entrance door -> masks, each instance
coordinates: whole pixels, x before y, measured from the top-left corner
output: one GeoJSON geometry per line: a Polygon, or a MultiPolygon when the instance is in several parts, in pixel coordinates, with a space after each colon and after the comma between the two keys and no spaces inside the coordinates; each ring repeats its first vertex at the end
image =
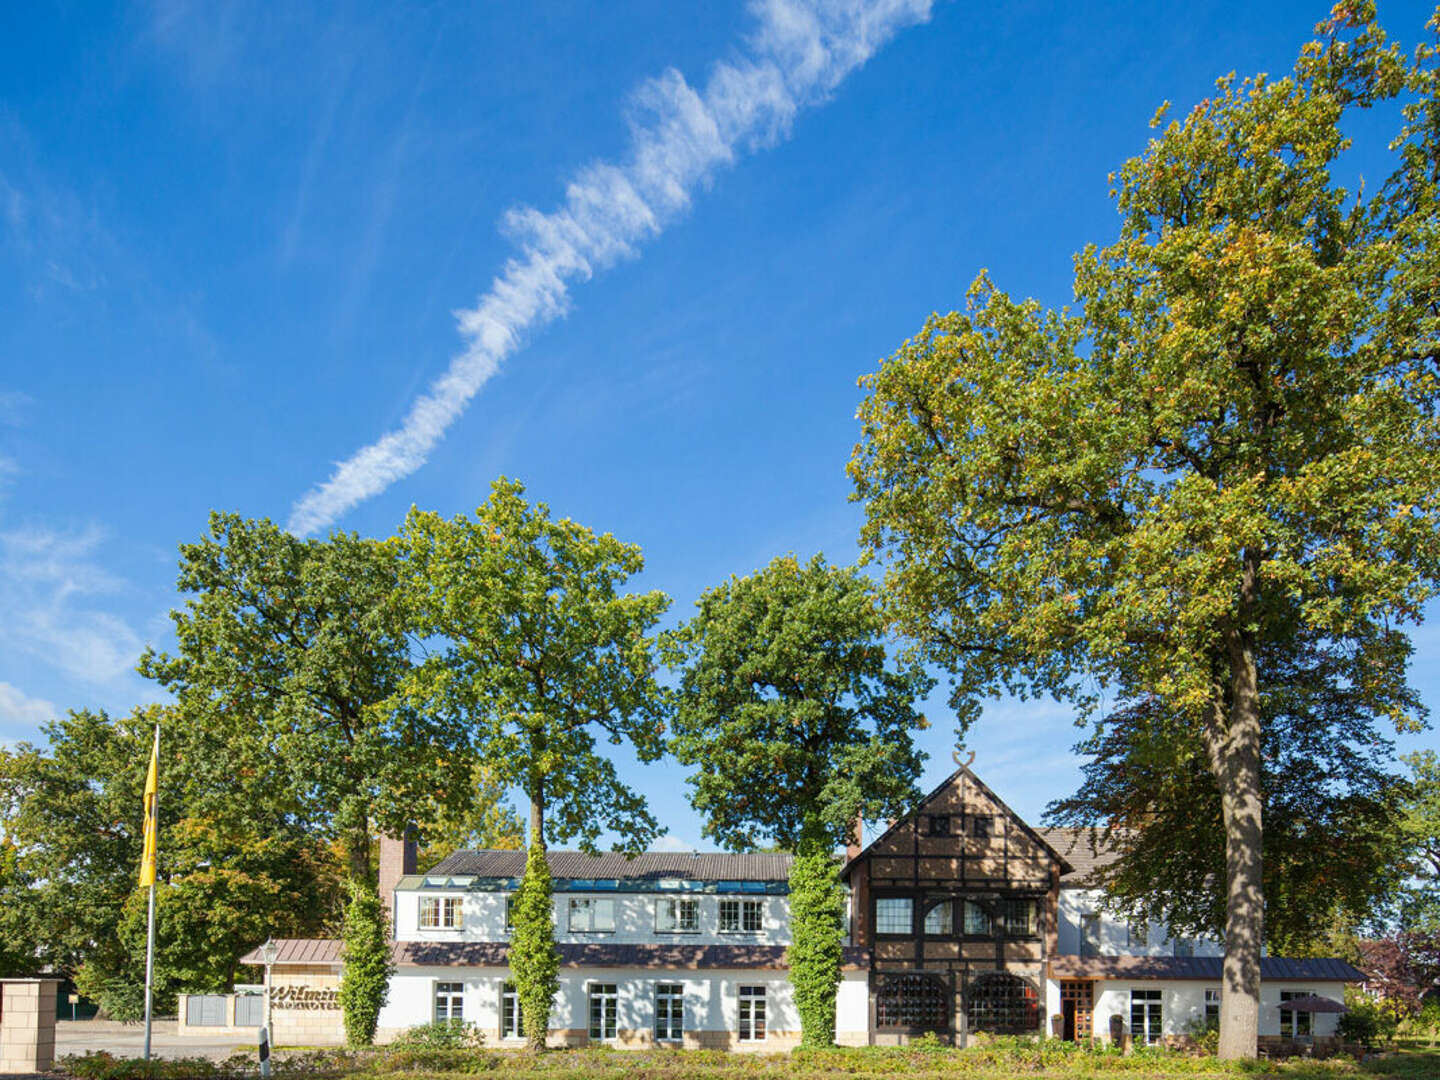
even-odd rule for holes
{"type": "Polygon", "coordinates": [[[1093,1038],[1093,983],[1085,980],[1062,980],[1061,985],[1062,1012],[1064,1019],[1064,1039],[1072,1041],[1093,1038]]]}

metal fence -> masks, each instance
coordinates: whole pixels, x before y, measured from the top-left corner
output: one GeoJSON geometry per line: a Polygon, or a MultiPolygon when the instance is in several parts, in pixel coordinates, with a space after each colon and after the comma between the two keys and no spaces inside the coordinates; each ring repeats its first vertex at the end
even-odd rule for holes
{"type": "Polygon", "coordinates": [[[263,1010],[264,1000],[263,996],[256,994],[244,994],[236,996],[235,1001],[234,1026],[239,1027],[259,1027],[263,1022],[263,1010]]]}

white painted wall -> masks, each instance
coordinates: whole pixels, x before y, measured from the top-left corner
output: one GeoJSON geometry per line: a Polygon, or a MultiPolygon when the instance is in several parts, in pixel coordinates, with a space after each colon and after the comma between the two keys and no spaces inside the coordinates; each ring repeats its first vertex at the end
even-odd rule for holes
{"type": "MultiPolygon", "coordinates": [[[[1061,888],[1058,903],[1058,953],[1064,955],[1080,954],[1082,916],[1097,913],[1100,917],[1100,955],[1175,956],[1175,943],[1163,925],[1148,925],[1145,946],[1133,945],[1129,925],[1103,909],[1101,903],[1103,895],[1099,890],[1061,888]]],[[[1201,939],[1194,942],[1193,956],[1222,956],[1224,950],[1218,941],[1201,939]]]]}
{"type": "MultiPolygon", "coordinates": [[[[1111,1015],[1121,1016],[1128,1032],[1130,1024],[1130,994],[1132,990],[1162,990],[1162,1031],[1168,1035],[1190,1034],[1193,1026],[1204,1021],[1204,989],[1220,989],[1219,979],[1213,983],[1197,980],[1144,980],[1135,982],[1107,981],[1098,984],[1095,1005],[1095,1033],[1103,1037],[1108,1035],[1111,1015]]],[[[1280,1035],[1280,993],[1285,991],[1322,996],[1343,1001],[1343,983],[1333,982],[1294,983],[1269,980],[1262,985],[1259,1024],[1259,1035],[1280,1035]]],[[[1337,1019],[1337,1014],[1314,1014],[1312,1035],[1334,1035],[1337,1019]]],[[[1058,987],[1056,998],[1058,1012],[1058,987]]]]}
{"type": "Polygon", "coordinates": [[[837,990],[836,1019],[836,1033],[867,1033],[869,1026],[869,986],[867,972],[860,970],[842,971],[842,980],[837,990]]]}
{"type": "MultiPolygon", "coordinates": [[[[600,942],[614,944],[743,944],[790,945],[788,896],[682,893],[635,893],[588,891],[555,894],[553,907],[557,942],[568,943],[600,942]],[[615,930],[611,932],[569,932],[569,898],[608,898],[615,902],[615,930]],[[656,904],[660,899],[693,898],[699,903],[699,932],[660,932],[656,930],[656,904]],[[758,933],[719,932],[719,905],[721,900],[754,901],[762,906],[762,930],[758,933]]],[[[396,940],[407,941],[501,942],[509,940],[504,927],[506,902],[509,892],[470,892],[429,889],[396,891],[396,940]],[[421,929],[418,924],[421,897],[462,897],[461,927],[457,929],[421,929]]]]}
{"type": "MultiPolygon", "coordinates": [[[[619,1029],[654,1030],[656,983],[678,983],[684,986],[685,1027],[694,1031],[736,1031],[738,1027],[738,988],[742,985],[766,986],[767,1026],[774,1031],[799,1031],[799,1020],[786,974],[774,971],[663,972],[652,969],[567,969],[560,974],[560,987],[551,1016],[552,1029],[588,1029],[589,984],[615,983],[619,1029]]],[[[399,969],[391,980],[389,997],[378,1021],[382,1029],[402,1029],[431,1021],[436,982],[464,983],[464,1018],[489,1031],[498,1028],[502,986],[510,977],[508,969],[486,968],[427,967],[399,969]]],[[[858,1007],[853,977],[841,985],[846,1021],[859,1023],[855,1030],[864,1030],[868,1001],[863,973],[847,973],[858,977],[858,1007]]]]}

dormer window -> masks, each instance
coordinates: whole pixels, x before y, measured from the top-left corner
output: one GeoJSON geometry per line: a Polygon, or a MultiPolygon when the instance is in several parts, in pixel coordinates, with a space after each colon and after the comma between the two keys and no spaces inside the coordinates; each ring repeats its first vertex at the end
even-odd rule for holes
{"type": "Polygon", "coordinates": [[[421,897],[419,911],[419,928],[424,929],[459,929],[461,922],[461,897],[421,897]]]}

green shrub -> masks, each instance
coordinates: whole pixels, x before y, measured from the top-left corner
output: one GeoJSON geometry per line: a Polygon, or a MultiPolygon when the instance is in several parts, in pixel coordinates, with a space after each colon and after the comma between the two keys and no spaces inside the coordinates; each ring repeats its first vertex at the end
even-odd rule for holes
{"type": "Polygon", "coordinates": [[[843,956],[845,893],[838,880],[838,864],[824,844],[806,840],[793,861],[789,880],[793,943],[786,952],[796,1008],[800,1018],[803,1046],[833,1046],[835,1034],[835,1006],[843,956]]]}
{"type": "Polygon", "coordinates": [[[542,841],[533,837],[527,853],[526,867],[513,906],[513,928],[509,961],[520,1002],[523,1024],[528,1046],[535,1050],[544,1050],[552,1004],[558,990],[559,952],[555,949],[552,901],[552,881],[542,841]]]}
{"type": "Polygon", "coordinates": [[[364,883],[352,882],[349,886],[350,898],[344,914],[342,959],[344,963],[339,994],[347,1041],[352,1046],[367,1046],[373,1043],[380,1012],[387,998],[389,981],[393,968],[387,922],[382,904],[375,890],[364,883]]]}
{"type": "Polygon", "coordinates": [[[409,1028],[388,1045],[390,1050],[452,1049],[472,1049],[484,1047],[484,1034],[475,1024],[458,1019],[434,1021],[409,1028]]]}

